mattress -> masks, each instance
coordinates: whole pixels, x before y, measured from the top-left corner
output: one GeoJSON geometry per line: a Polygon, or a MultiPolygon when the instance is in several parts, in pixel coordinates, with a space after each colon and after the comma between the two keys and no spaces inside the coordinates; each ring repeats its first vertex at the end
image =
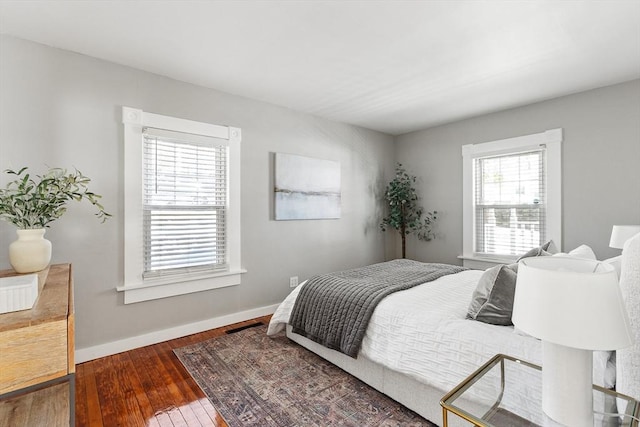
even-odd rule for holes
{"type": "MultiPolygon", "coordinates": [[[[513,326],[497,326],[466,319],[467,308],[476,285],[483,272],[478,270],[469,270],[442,277],[434,281],[403,291],[395,293],[382,300],[374,312],[367,330],[359,353],[372,361],[437,389],[449,390],[468,376],[495,354],[502,353],[540,365],[542,360],[541,345],[539,340],[515,330],[513,326]]],[[[594,352],[594,383],[608,387],[614,384],[615,366],[607,366],[609,352],[594,352]]],[[[295,289],[281,304],[273,315],[267,333],[271,335],[283,330],[302,284],[295,289]]]]}

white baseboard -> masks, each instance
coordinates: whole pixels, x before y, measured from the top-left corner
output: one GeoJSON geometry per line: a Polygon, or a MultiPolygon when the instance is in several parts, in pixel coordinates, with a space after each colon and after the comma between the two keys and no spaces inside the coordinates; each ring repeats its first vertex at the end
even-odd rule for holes
{"type": "Polygon", "coordinates": [[[271,306],[267,306],[213,318],[193,323],[178,326],[133,337],[94,346],[78,349],[75,352],[75,362],[80,363],[138,348],[212,329],[244,321],[274,313],[279,304],[276,304],[271,306]]]}

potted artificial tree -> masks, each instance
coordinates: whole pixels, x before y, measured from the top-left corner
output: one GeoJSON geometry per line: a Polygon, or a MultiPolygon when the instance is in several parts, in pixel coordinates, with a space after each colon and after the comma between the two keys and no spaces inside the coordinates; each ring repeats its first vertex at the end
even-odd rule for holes
{"type": "Polygon", "coordinates": [[[402,258],[406,258],[406,236],[410,234],[416,235],[419,240],[431,241],[435,236],[432,230],[432,224],[436,219],[437,211],[427,212],[419,205],[417,192],[414,186],[417,177],[408,174],[399,162],[396,167],[394,179],[387,186],[385,192],[385,199],[388,203],[389,209],[388,215],[383,219],[380,225],[381,229],[385,231],[389,228],[397,229],[400,234],[402,240],[402,258]]]}
{"type": "Polygon", "coordinates": [[[44,238],[45,229],[55,220],[61,217],[66,211],[66,206],[68,202],[73,200],[78,201],[86,200],[98,208],[96,215],[103,222],[111,216],[98,201],[102,197],[87,190],[90,179],[77,170],[69,174],[65,169],[52,168],[42,175],[36,175],[35,180],[28,172],[28,168],[24,167],[18,171],[6,170],[7,174],[15,176],[14,180],[9,182],[4,189],[0,189],[0,218],[17,226],[18,239],[10,244],[9,251],[10,262],[15,271],[19,273],[28,273],[42,270],[48,265],[51,258],[51,243],[44,238]]]}

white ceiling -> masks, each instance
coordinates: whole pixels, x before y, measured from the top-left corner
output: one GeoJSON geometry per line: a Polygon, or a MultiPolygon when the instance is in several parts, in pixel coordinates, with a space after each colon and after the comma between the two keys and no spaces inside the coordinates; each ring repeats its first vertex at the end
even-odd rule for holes
{"type": "Polygon", "coordinates": [[[399,134],[465,118],[624,81],[640,78],[640,0],[578,1],[490,1],[474,0],[444,1],[118,1],[24,1],[0,0],[0,32],[222,91],[264,101],[331,119],[394,134],[399,134]]]}

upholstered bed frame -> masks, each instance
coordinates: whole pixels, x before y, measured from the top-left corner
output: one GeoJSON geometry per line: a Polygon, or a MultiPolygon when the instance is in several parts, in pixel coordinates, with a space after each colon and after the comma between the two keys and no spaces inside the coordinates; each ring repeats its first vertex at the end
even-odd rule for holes
{"type": "MultiPolygon", "coordinates": [[[[442,423],[442,410],[439,401],[450,390],[442,390],[428,385],[376,363],[361,355],[354,359],[334,350],[329,349],[293,332],[287,324],[287,336],[296,342],[358,378],[429,420],[439,425],[442,423]]],[[[640,399],[640,234],[627,242],[622,257],[622,269],[620,283],[635,338],[635,346],[617,352],[617,391],[640,399]]],[[[453,427],[470,425],[458,417],[449,416],[449,426],[453,427]]]]}
{"type": "MultiPolygon", "coordinates": [[[[442,410],[439,404],[440,400],[448,391],[443,390],[433,387],[385,367],[368,359],[361,355],[354,359],[342,353],[325,347],[291,331],[291,326],[287,325],[286,333],[289,338],[327,360],[376,389],[387,395],[432,422],[441,425],[442,415],[442,410]]],[[[470,424],[462,422],[461,418],[451,416],[448,423],[450,427],[467,426],[470,424]]]]}

